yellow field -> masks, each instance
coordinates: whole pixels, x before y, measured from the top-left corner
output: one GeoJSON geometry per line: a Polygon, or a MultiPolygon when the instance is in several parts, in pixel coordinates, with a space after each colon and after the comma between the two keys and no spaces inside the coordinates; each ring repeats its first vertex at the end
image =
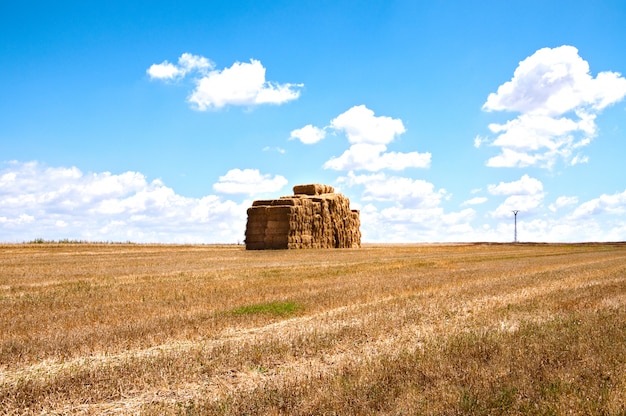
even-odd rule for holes
{"type": "Polygon", "coordinates": [[[180,246],[113,244],[28,244],[0,246],[0,414],[291,414],[385,414],[626,414],[626,244],[561,245],[499,244],[443,245],[381,245],[352,250],[246,251],[242,246],[180,246]]]}

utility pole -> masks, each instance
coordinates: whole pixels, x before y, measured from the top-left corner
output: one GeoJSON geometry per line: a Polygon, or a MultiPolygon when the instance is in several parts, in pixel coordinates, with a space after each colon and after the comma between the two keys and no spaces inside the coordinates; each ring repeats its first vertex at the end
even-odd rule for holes
{"type": "Polygon", "coordinates": [[[512,211],[514,214],[515,227],[514,230],[514,243],[517,243],[517,215],[519,211],[520,210],[514,210],[512,211]]]}

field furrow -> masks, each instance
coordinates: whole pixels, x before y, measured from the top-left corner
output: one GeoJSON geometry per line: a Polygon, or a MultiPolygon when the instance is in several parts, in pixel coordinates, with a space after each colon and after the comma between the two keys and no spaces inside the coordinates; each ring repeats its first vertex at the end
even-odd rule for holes
{"type": "Polygon", "coordinates": [[[4,414],[376,414],[536,413],[615,414],[626,411],[626,244],[564,245],[457,245],[367,246],[358,250],[322,250],[247,252],[238,246],[77,245],[14,245],[0,248],[0,334],[0,407],[4,414]]]}

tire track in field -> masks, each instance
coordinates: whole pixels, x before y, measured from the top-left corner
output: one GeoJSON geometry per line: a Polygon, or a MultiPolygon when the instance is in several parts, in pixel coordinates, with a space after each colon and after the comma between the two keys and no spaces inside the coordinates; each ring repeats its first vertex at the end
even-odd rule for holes
{"type": "MultiPolygon", "coordinates": [[[[567,274],[570,269],[588,269],[592,267],[606,272],[608,262],[614,270],[623,269],[619,260],[614,258],[559,266],[536,271],[528,275],[538,275],[557,272],[563,276],[533,284],[497,295],[488,295],[465,299],[461,295],[470,286],[480,287],[494,278],[474,278],[465,285],[452,283],[418,291],[389,296],[365,303],[343,306],[315,314],[273,323],[261,327],[235,330],[227,329],[217,338],[193,342],[177,341],[149,348],[128,351],[113,355],[96,355],[63,362],[50,360],[20,369],[0,372],[0,385],[4,391],[17,388],[25,380],[45,379],[50,385],[58,378],[78,370],[95,371],[102,367],[123,367],[131,360],[137,361],[153,359],[167,360],[168,357],[195,352],[212,352],[221,346],[265,342],[288,342],[295,337],[314,334],[330,334],[339,332],[343,329],[364,330],[382,314],[389,317],[384,308],[404,307],[397,315],[392,315],[385,330],[377,337],[360,339],[354,346],[340,344],[311,356],[291,357],[264,372],[253,369],[222,369],[205,381],[175,386],[169,389],[149,389],[122,394],[121,398],[105,402],[80,405],[69,405],[54,409],[45,409],[63,413],[86,414],[94,412],[104,414],[135,413],[142,405],[158,402],[184,402],[212,397],[216,400],[241,391],[250,391],[263,385],[296,382],[299,378],[328,376],[363,359],[373,359],[378,356],[393,353],[393,346],[411,341],[415,349],[434,336],[463,328],[468,320],[480,313],[487,313],[510,304],[519,304],[539,297],[552,295],[564,290],[581,290],[595,286],[622,284],[626,279],[622,274],[608,279],[599,274],[567,274]],[[441,319],[442,308],[424,309],[422,305],[434,296],[445,304],[448,312],[454,312],[452,319],[441,319]],[[430,313],[419,323],[407,323],[407,315],[411,315],[412,307],[430,313]]],[[[604,306],[624,307],[625,293],[616,293],[614,297],[601,300],[604,306]]],[[[495,330],[515,331],[517,323],[513,320],[508,322],[493,322],[495,330]]],[[[537,317],[542,320],[548,317],[537,317]]]]}

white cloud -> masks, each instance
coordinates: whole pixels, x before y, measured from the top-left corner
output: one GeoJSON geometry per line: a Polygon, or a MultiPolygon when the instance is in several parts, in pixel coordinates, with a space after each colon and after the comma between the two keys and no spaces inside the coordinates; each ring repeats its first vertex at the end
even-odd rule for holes
{"type": "Polygon", "coordinates": [[[501,182],[497,185],[488,185],[488,191],[493,195],[535,195],[543,193],[543,185],[540,181],[525,174],[518,181],[508,182],[501,182]]]}
{"type": "Polygon", "coordinates": [[[622,215],[626,213],[626,191],[610,195],[604,194],[599,197],[583,203],[573,211],[571,218],[579,220],[593,217],[605,214],[622,215]]]}
{"type": "Polygon", "coordinates": [[[348,171],[356,170],[379,171],[384,169],[388,169],[398,171],[411,167],[420,168],[429,168],[431,157],[430,153],[425,153],[411,152],[407,153],[391,152],[383,152],[387,149],[385,145],[364,144],[354,144],[339,157],[334,157],[324,163],[324,168],[328,169],[348,171]]]}
{"type": "Polygon", "coordinates": [[[539,210],[542,205],[544,197],[543,192],[538,194],[512,195],[507,197],[503,203],[498,206],[495,210],[488,213],[491,217],[500,219],[505,218],[513,218],[513,211],[515,210],[520,212],[517,218],[524,217],[528,217],[534,215],[539,212],[539,210]]]}
{"type": "Polygon", "coordinates": [[[562,208],[577,204],[578,203],[578,199],[579,198],[575,197],[562,196],[557,198],[557,199],[554,203],[549,205],[549,209],[553,212],[556,212],[562,208]]]}
{"type": "Polygon", "coordinates": [[[344,132],[350,143],[357,144],[386,145],[395,139],[398,135],[403,134],[406,130],[401,120],[385,116],[375,116],[375,113],[364,105],[359,105],[351,108],[331,121],[330,127],[337,131],[344,132]]]}
{"type": "Polygon", "coordinates": [[[188,73],[195,70],[203,74],[207,71],[214,68],[214,63],[204,57],[190,54],[191,53],[183,53],[180,57],[177,65],[165,61],[160,64],[154,64],[149,67],[147,71],[148,75],[153,79],[171,80],[183,77],[188,73]]]}
{"type": "Polygon", "coordinates": [[[211,195],[200,198],[189,198],[178,195],[159,180],[148,182],[143,174],[135,172],[113,174],[108,172],[94,173],[84,173],[74,167],[48,167],[36,162],[10,162],[0,174],[0,234],[2,241],[17,242],[32,240],[36,238],[59,239],[65,238],[98,241],[175,242],[209,243],[214,242],[236,242],[243,239],[247,203],[239,204],[211,195]]]}
{"type": "Polygon", "coordinates": [[[296,139],[300,140],[303,144],[313,144],[318,142],[326,137],[326,133],[325,129],[315,127],[310,124],[298,129],[293,130],[290,135],[290,139],[296,139]]]}
{"type": "Polygon", "coordinates": [[[481,147],[483,143],[488,143],[489,141],[489,139],[488,138],[477,135],[474,139],[474,146],[475,148],[479,148],[481,147]]]}
{"type": "Polygon", "coordinates": [[[17,225],[28,224],[32,223],[35,219],[33,216],[25,214],[19,214],[19,216],[8,217],[6,216],[0,216],[0,224],[5,225],[17,225]]]}
{"type": "Polygon", "coordinates": [[[298,138],[304,143],[313,144],[325,137],[327,128],[345,135],[351,145],[340,157],[333,157],[324,164],[324,168],[343,171],[353,171],[357,170],[376,171],[387,169],[399,171],[408,168],[429,168],[432,154],[426,153],[410,152],[406,153],[398,152],[387,152],[387,145],[393,141],[406,130],[401,120],[385,116],[376,116],[374,112],[362,104],[351,108],[331,121],[329,126],[322,129],[311,125],[292,131],[291,138],[298,138]]]}
{"type": "Polygon", "coordinates": [[[263,152],[274,151],[280,154],[285,154],[286,152],[286,150],[280,147],[275,147],[265,146],[262,150],[263,152]]]}
{"type": "MultiPolygon", "coordinates": [[[[246,210],[250,205],[250,200],[239,203],[212,194],[199,198],[182,197],[159,180],[149,181],[139,172],[111,173],[107,172],[91,173],[72,167],[47,167],[36,162],[11,162],[0,167],[0,241],[17,242],[32,240],[36,238],[61,239],[65,238],[98,241],[166,242],[177,243],[217,243],[242,241],[245,228],[246,210]]],[[[547,210],[542,208],[544,193],[540,182],[526,175],[515,181],[491,185],[488,189],[493,199],[501,196],[504,200],[497,209],[482,217],[472,207],[448,213],[443,206],[450,197],[449,193],[424,180],[390,175],[386,173],[360,174],[350,172],[336,181],[349,191],[353,207],[361,209],[363,242],[513,241],[513,209],[518,210],[518,237],[520,241],[626,241],[626,191],[598,196],[579,205],[576,196],[558,197],[547,210]]],[[[282,177],[263,175],[256,170],[232,170],[223,176],[217,187],[235,184],[244,193],[248,179],[269,193],[276,193],[282,177]]],[[[475,205],[484,199],[477,196],[462,205],[475,205]]]]}
{"type": "Polygon", "coordinates": [[[195,70],[203,74],[215,67],[214,63],[208,59],[204,57],[187,53],[183,53],[178,61],[179,65],[183,72],[183,75],[195,70]]]}
{"type": "MultiPolygon", "coordinates": [[[[533,151],[545,148],[554,150],[572,140],[569,135],[578,130],[582,130],[579,124],[568,118],[556,118],[539,115],[521,115],[521,116],[502,125],[492,124],[488,127],[495,133],[501,133],[492,145],[528,151],[533,151]]],[[[587,133],[593,134],[593,131],[587,133]]]]}
{"type": "MultiPolygon", "coordinates": [[[[512,79],[499,87],[496,93],[491,93],[482,108],[487,111],[509,111],[521,113],[518,117],[503,124],[493,124],[488,127],[498,136],[490,145],[500,148],[501,154],[488,159],[487,165],[493,167],[515,167],[536,166],[551,169],[558,159],[570,164],[585,163],[588,158],[574,151],[588,145],[597,133],[595,119],[602,109],[619,101],[626,96],[626,79],[616,72],[601,72],[594,78],[590,75],[588,63],[578,55],[578,50],[570,45],[553,48],[542,48],[521,62],[515,71],[512,79]]],[[[479,147],[486,139],[477,136],[474,147],[479,147]]]]}
{"type": "Polygon", "coordinates": [[[152,79],[174,79],[182,75],[183,71],[175,65],[165,61],[160,64],[153,64],[148,68],[147,72],[152,79]]]}
{"type": "Polygon", "coordinates": [[[534,165],[539,165],[545,167],[552,167],[559,158],[573,162],[572,155],[576,149],[586,146],[591,142],[590,138],[595,134],[594,116],[586,115],[577,122],[565,117],[557,118],[540,115],[524,114],[517,118],[502,125],[492,124],[489,127],[491,131],[500,135],[490,145],[502,148],[501,155],[491,158],[486,164],[491,167],[510,166],[524,167],[534,165]],[[587,135],[580,139],[575,138],[578,132],[587,135]]]}
{"type": "Polygon", "coordinates": [[[214,69],[215,65],[208,59],[201,56],[185,53],[179,58],[177,66],[166,61],[160,64],[153,64],[146,70],[152,79],[170,80],[183,78],[190,73],[195,73],[195,88],[187,99],[198,111],[203,111],[222,108],[229,105],[242,106],[253,106],[263,104],[281,104],[298,98],[302,84],[278,83],[265,80],[266,69],[259,60],[252,59],[248,62],[236,62],[230,67],[219,70],[214,69]]]}
{"type": "Polygon", "coordinates": [[[368,204],[361,212],[361,228],[364,242],[395,242],[399,243],[420,242],[453,242],[489,240],[483,232],[478,232],[470,225],[476,216],[476,212],[470,208],[458,212],[446,213],[442,208],[414,209],[395,206],[380,209],[372,204],[368,204]]]}
{"type": "Polygon", "coordinates": [[[323,165],[325,169],[342,170],[365,170],[376,171],[381,170],[381,163],[380,158],[382,153],[386,150],[386,146],[382,144],[377,145],[364,143],[362,144],[354,144],[339,157],[334,157],[329,160],[323,165]]]}
{"type": "Polygon", "coordinates": [[[442,199],[448,195],[444,188],[436,191],[433,184],[423,180],[404,177],[393,176],[389,176],[383,173],[372,175],[356,175],[352,172],[349,172],[348,176],[339,178],[337,182],[352,186],[360,185],[365,187],[362,196],[362,200],[367,201],[380,201],[393,202],[403,207],[414,208],[430,208],[437,207],[440,203],[442,199]]]}
{"type": "Polygon", "coordinates": [[[493,195],[502,196],[507,196],[504,202],[499,205],[495,210],[490,212],[489,215],[495,218],[505,218],[511,216],[513,210],[518,210],[527,216],[536,213],[542,205],[544,197],[543,184],[538,180],[527,175],[523,175],[518,181],[508,182],[501,182],[497,185],[488,185],[488,192],[493,195]]]}
{"type": "MultiPolygon", "coordinates": [[[[541,182],[526,175],[515,181],[497,183],[489,187],[490,199],[503,198],[499,206],[485,215],[480,215],[471,207],[448,213],[443,207],[450,194],[426,181],[403,177],[393,176],[380,172],[373,174],[358,174],[351,172],[340,178],[336,182],[351,193],[360,190],[360,196],[351,202],[361,202],[357,205],[361,213],[361,229],[364,242],[414,242],[513,241],[514,233],[514,210],[517,210],[518,241],[563,242],[592,241],[626,241],[626,192],[604,195],[582,204],[569,215],[556,215],[559,209],[575,207],[578,202],[575,197],[559,197],[550,207],[558,207],[557,212],[543,208],[545,193],[541,182]]],[[[473,205],[486,202],[486,198],[477,197],[462,204],[473,205]]]]}
{"type": "Polygon", "coordinates": [[[263,175],[257,169],[232,169],[219,178],[219,182],[213,185],[214,191],[229,194],[244,194],[251,195],[279,191],[288,183],[287,179],[279,175],[272,177],[268,174],[263,175]]]}
{"type": "MultiPolygon", "coordinates": [[[[558,242],[582,242],[605,241],[626,241],[626,221],[623,213],[618,215],[603,216],[604,211],[601,210],[595,213],[586,212],[586,208],[582,208],[580,213],[582,216],[573,215],[559,216],[548,216],[531,219],[526,218],[521,212],[518,216],[518,237],[523,241],[558,242]]],[[[508,222],[511,235],[513,231],[513,222],[512,216],[508,222]]]]}
{"type": "Polygon", "coordinates": [[[488,201],[488,198],[484,197],[475,197],[465,201],[460,205],[462,206],[475,205],[479,205],[484,203],[488,201]]]}
{"type": "Polygon", "coordinates": [[[490,167],[526,167],[539,164],[539,161],[546,159],[535,155],[531,155],[525,152],[516,151],[506,148],[502,148],[500,155],[490,158],[486,165],[490,167]]]}
{"type": "Polygon", "coordinates": [[[262,104],[281,104],[298,98],[300,94],[299,88],[302,84],[281,84],[265,81],[265,70],[260,61],[252,59],[249,63],[236,62],[231,67],[220,70],[212,71],[197,81],[196,87],[189,98],[189,102],[195,105],[198,110],[203,111],[211,109],[218,109],[228,105],[251,106],[262,104]]]}
{"type": "Polygon", "coordinates": [[[374,242],[456,241],[471,241],[472,229],[470,222],[475,218],[476,212],[470,208],[458,212],[446,213],[440,204],[450,196],[445,189],[436,189],[433,184],[423,180],[389,175],[382,173],[358,175],[350,171],[347,176],[337,178],[339,184],[349,188],[359,187],[363,188],[360,200],[367,203],[361,209],[361,226],[363,241],[374,242]]]}
{"type": "Polygon", "coordinates": [[[574,156],[570,162],[570,165],[573,166],[578,164],[587,163],[589,162],[589,157],[578,154],[575,156],[574,156]]]}
{"type": "Polygon", "coordinates": [[[361,186],[363,190],[361,199],[364,201],[390,202],[399,207],[413,209],[417,208],[422,209],[430,209],[438,207],[443,199],[447,198],[449,195],[445,189],[436,190],[433,184],[423,180],[396,176],[390,176],[384,173],[357,175],[350,171],[347,176],[338,178],[337,183],[352,187],[361,186]]]}
{"type": "Polygon", "coordinates": [[[498,88],[497,93],[491,93],[483,107],[486,111],[514,111],[522,113],[558,116],[573,110],[588,107],[600,110],[622,99],[626,93],[626,80],[617,72],[602,72],[594,79],[590,74],[589,64],[578,55],[578,51],[575,47],[566,45],[556,48],[542,48],[529,57],[520,62],[511,81],[506,82],[498,88]]]}

